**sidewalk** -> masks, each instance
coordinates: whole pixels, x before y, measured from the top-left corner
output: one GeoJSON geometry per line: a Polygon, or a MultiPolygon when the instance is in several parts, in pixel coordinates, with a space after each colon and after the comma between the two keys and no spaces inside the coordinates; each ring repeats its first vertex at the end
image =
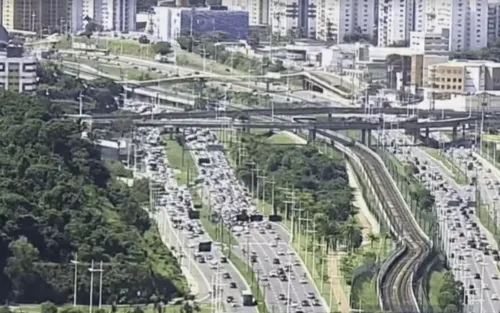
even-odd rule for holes
{"type": "Polygon", "coordinates": [[[342,287],[341,282],[339,278],[340,270],[340,261],[341,257],[338,252],[329,256],[332,256],[328,265],[329,276],[331,281],[334,297],[338,302],[338,310],[342,313],[350,313],[350,305],[349,300],[345,294],[342,287]]]}

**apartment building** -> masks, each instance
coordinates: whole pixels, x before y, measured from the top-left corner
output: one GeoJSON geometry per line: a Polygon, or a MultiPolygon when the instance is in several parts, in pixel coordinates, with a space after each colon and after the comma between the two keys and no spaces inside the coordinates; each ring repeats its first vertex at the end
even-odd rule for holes
{"type": "Polygon", "coordinates": [[[377,1],[369,0],[317,0],[316,33],[316,38],[320,40],[329,41],[336,43],[343,43],[345,35],[351,34],[357,32],[369,35],[371,37],[375,36],[375,31],[377,27],[378,8],[377,1]]]}
{"type": "Polygon", "coordinates": [[[13,29],[27,31],[41,32],[48,34],[58,31],[65,31],[69,26],[70,9],[72,5],[72,0],[2,0],[2,24],[8,29],[13,29]]]}
{"type": "Polygon", "coordinates": [[[388,46],[409,41],[410,37],[410,33],[413,29],[414,21],[414,0],[379,0],[378,15],[378,46],[388,46]]]}
{"type": "Polygon", "coordinates": [[[73,0],[71,11],[71,28],[72,32],[78,32],[84,30],[86,22],[85,19],[90,18],[103,27],[103,29],[108,31],[125,32],[134,31],[136,27],[136,12],[137,4],[136,0],[78,0],[80,1],[73,0]]]}
{"type": "Polygon", "coordinates": [[[271,0],[269,5],[270,19],[269,23],[273,32],[282,36],[286,36],[292,33],[299,38],[316,38],[316,0],[271,0]]]}
{"type": "Polygon", "coordinates": [[[270,0],[222,0],[221,3],[224,6],[228,7],[229,10],[237,10],[248,11],[249,15],[249,25],[255,26],[258,25],[265,25],[270,23],[270,11],[269,13],[270,5],[270,0]]]}
{"type": "Polygon", "coordinates": [[[489,3],[488,6],[488,43],[490,43],[494,42],[500,38],[500,2],[495,2],[497,3],[489,3]]]}

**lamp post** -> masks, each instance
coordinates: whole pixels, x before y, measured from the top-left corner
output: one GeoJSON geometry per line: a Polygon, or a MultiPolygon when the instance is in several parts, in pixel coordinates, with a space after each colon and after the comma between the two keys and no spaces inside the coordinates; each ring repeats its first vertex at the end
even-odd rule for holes
{"type": "Polygon", "coordinates": [[[79,262],[78,263],[78,258],[77,253],[75,253],[74,260],[69,261],[75,266],[74,277],[74,297],[73,306],[76,307],[77,301],[77,270],[79,262]]]}

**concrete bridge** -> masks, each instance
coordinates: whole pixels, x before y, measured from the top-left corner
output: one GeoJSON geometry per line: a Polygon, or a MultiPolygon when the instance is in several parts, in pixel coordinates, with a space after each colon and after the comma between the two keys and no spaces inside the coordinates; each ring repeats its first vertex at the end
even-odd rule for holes
{"type": "MultiPolygon", "coordinates": [[[[243,117],[248,119],[252,116],[267,115],[267,116],[278,115],[290,116],[327,114],[331,117],[336,114],[343,115],[349,114],[356,115],[362,115],[366,113],[365,108],[353,107],[303,107],[299,108],[286,108],[264,109],[255,109],[216,111],[198,111],[172,112],[155,114],[155,119],[206,119],[218,117],[223,117],[236,118],[243,117]]],[[[430,116],[436,116],[440,117],[443,113],[446,118],[464,118],[469,117],[469,113],[450,110],[420,110],[417,115],[422,118],[426,118],[430,116]]],[[[101,114],[91,116],[93,120],[108,119],[108,120],[117,119],[142,119],[142,117],[134,114],[127,115],[101,114]]],[[[407,109],[403,108],[383,108],[375,112],[380,113],[394,115],[407,115],[407,109]]],[[[484,118],[488,119],[491,115],[487,114],[484,118]]],[[[473,114],[474,118],[480,115],[473,114]]]]}

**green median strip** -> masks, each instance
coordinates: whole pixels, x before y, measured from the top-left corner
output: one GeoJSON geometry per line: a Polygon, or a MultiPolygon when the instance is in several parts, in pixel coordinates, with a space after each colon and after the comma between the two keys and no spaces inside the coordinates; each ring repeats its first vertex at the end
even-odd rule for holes
{"type": "MultiPolygon", "coordinates": [[[[260,287],[258,282],[253,272],[250,268],[250,264],[247,264],[231,251],[232,245],[238,243],[231,231],[224,225],[220,223],[215,223],[212,219],[212,212],[209,204],[203,201],[203,191],[193,187],[191,194],[193,198],[193,203],[200,206],[200,220],[205,230],[213,240],[222,244],[222,248],[225,254],[231,261],[238,271],[244,278],[258,302],[257,308],[260,313],[270,313],[264,300],[265,295],[260,287]]],[[[194,161],[188,150],[183,148],[177,140],[173,139],[166,139],[166,154],[169,162],[169,166],[177,170],[177,180],[179,184],[189,184],[196,175],[197,169],[194,161]]]]}
{"type": "Polygon", "coordinates": [[[431,148],[426,148],[423,149],[430,155],[434,158],[439,161],[452,173],[452,177],[456,182],[456,183],[460,185],[464,185],[468,184],[468,180],[466,175],[462,169],[458,166],[443,153],[442,150],[438,150],[431,148]]]}

